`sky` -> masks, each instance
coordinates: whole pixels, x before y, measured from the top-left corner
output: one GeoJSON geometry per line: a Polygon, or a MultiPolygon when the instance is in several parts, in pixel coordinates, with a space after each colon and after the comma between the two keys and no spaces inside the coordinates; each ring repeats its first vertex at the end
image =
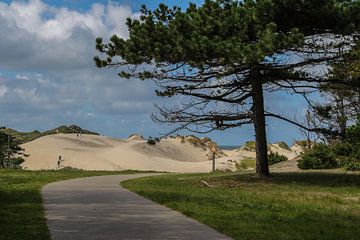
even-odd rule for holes
{"type": "MultiPolygon", "coordinates": [[[[106,39],[115,34],[127,39],[128,34],[125,22],[128,17],[136,17],[142,3],[153,9],[161,2],[170,6],[177,5],[185,9],[189,1],[156,0],[152,1],[138,0],[99,1],[89,0],[62,0],[58,1],[42,0],[16,1],[0,0],[0,126],[5,126],[22,131],[38,130],[42,131],[62,125],[75,124],[108,136],[124,138],[133,133],[139,133],[146,137],[155,137],[167,132],[172,127],[157,124],[151,121],[150,114],[155,111],[154,104],[161,104],[165,101],[155,95],[155,86],[146,81],[122,79],[118,77],[115,69],[99,69],[94,66],[93,57],[98,54],[95,49],[95,38],[100,36],[106,39]]],[[[265,93],[266,108],[294,119],[302,121],[307,106],[302,98],[285,93],[265,93]]],[[[290,145],[293,141],[304,138],[297,128],[287,123],[272,119],[267,119],[268,142],[287,141],[290,145]]],[[[245,127],[215,132],[207,135],[222,145],[240,145],[255,138],[252,126],[245,127]]],[[[193,0],[192,2],[201,5],[203,1],[193,0]]],[[[171,99],[167,99],[166,102],[171,105],[171,99]]],[[[179,134],[189,134],[184,132],[179,134]]]]}

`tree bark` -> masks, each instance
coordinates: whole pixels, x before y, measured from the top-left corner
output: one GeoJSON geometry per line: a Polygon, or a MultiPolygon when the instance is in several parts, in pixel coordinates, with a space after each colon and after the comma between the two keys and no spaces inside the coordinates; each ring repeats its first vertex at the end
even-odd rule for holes
{"type": "Polygon", "coordinates": [[[263,90],[261,80],[256,77],[252,79],[252,87],[253,95],[252,93],[253,105],[253,112],[254,116],[253,118],[255,131],[256,147],[256,174],[263,176],[269,176],[269,172],[268,157],[267,150],[266,129],[264,107],[263,90]]]}

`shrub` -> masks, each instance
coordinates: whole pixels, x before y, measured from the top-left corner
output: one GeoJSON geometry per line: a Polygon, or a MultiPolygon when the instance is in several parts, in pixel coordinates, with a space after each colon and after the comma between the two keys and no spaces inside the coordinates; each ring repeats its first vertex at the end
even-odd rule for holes
{"type": "Polygon", "coordinates": [[[343,169],[353,171],[360,170],[360,162],[359,158],[354,158],[354,156],[348,157],[345,156],[341,156],[337,158],[338,163],[343,169]]]}
{"type": "Polygon", "coordinates": [[[355,145],[347,142],[343,142],[341,143],[337,143],[333,145],[333,150],[336,156],[350,156],[353,151],[354,146],[355,145]]]}
{"type": "Polygon", "coordinates": [[[244,148],[246,150],[251,151],[255,151],[256,149],[256,142],[254,141],[249,141],[245,143],[244,148]]]}
{"type": "Polygon", "coordinates": [[[277,143],[279,146],[279,147],[287,150],[290,150],[290,148],[287,143],[286,143],[282,141],[277,143]]]}
{"type": "Polygon", "coordinates": [[[314,143],[310,141],[306,140],[299,140],[294,142],[296,143],[294,144],[298,145],[303,149],[310,149],[311,147],[311,145],[312,147],[314,143]]]}
{"type": "Polygon", "coordinates": [[[346,129],[346,134],[345,141],[351,143],[356,143],[360,142],[360,118],[359,116],[357,123],[355,125],[351,126],[346,129]]]}
{"type": "Polygon", "coordinates": [[[274,165],[272,164],[278,163],[283,161],[287,161],[289,159],[286,156],[278,154],[279,153],[270,152],[268,155],[268,164],[270,165],[274,165]]]}
{"type": "Polygon", "coordinates": [[[301,155],[301,159],[298,162],[298,167],[301,169],[326,169],[335,168],[339,166],[337,161],[336,160],[336,156],[332,148],[324,144],[317,144],[311,149],[306,151],[301,155]]]}
{"type": "Polygon", "coordinates": [[[150,138],[147,140],[147,144],[151,145],[155,145],[157,141],[158,142],[161,141],[157,138],[148,137],[150,138]]]}

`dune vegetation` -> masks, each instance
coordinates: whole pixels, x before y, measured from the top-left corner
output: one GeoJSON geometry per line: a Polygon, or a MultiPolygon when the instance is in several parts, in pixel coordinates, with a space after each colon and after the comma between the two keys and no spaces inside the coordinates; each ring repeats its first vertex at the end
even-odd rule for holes
{"type": "Polygon", "coordinates": [[[67,134],[72,133],[78,133],[95,135],[99,135],[98,133],[84,129],[78,126],[74,125],[69,125],[71,126],[62,126],[42,132],[36,130],[29,132],[23,132],[19,131],[9,128],[4,127],[0,127],[0,131],[13,137],[19,142],[22,143],[26,143],[34,140],[41,137],[54,134],[61,133],[67,134]]]}

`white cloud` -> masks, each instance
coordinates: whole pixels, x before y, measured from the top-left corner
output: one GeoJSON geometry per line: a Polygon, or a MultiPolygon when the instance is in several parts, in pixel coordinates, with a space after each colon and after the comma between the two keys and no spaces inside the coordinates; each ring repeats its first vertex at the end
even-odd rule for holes
{"type": "Polygon", "coordinates": [[[125,22],[127,17],[138,18],[139,14],[133,12],[129,7],[113,3],[92,5],[88,11],[77,11],[62,7],[56,7],[45,3],[39,0],[18,1],[8,4],[0,1],[0,71],[6,74],[1,77],[0,94],[0,122],[5,122],[9,124],[24,125],[30,130],[37,128],[42,129],[61,124],[72,123],[83,125],[92,123],[91,128],[98,126],[112,127],[125,118],[130,123],[136,125],[139,119],[146,118],[153,109],[153,102],[158,101],[150,82],[122,79],[117,76],[116,70],[104,69],[97,69],[92,58],[97,54],[95,47],[95,38],[100,36],[107,40],[111,35],[116,34],[124,38],[129,37],[125,22]]]}
{"type": "Polygon", "coordinates": [[[0,97],[2,97],[7,93],[8,89],[5,85],[0,85],[0,97]]]}
{"type": "Polygon", "coordinates": [[[95,37],[101,36],[107,39],[114,34],[127,38],[128,34],[126,23],[126,18],[136,16],[129,7],[115,4],[110,2],[106,5],[94,4],[88,12],[80,12],[61,7],[55,7],[47,4],[39,0],[31,0],[26,2],[16,1],[9,4],[0,2],[0,50],[2,53],[0,57],[0,63],[2,67],[7,67],[13,69],[37,69],[41,68],[52,69],[75,69],[87,67],[93,64],[92,57],[96,54],[95,49],[95,37]]]}
{"type": "Polygon", "coordinates": [[[28,81],[30,78],[27,76],[19,74],[16,74],[15,79],[20,80],[24,80],[28,81]]]}

